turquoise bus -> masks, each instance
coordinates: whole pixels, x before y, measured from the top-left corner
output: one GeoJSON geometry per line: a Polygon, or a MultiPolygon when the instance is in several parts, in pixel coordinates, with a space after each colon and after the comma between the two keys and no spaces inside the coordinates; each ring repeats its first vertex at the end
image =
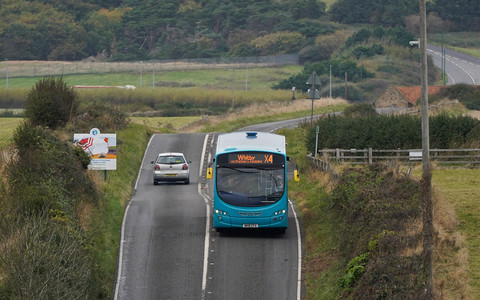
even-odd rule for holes
{"type": "MultiPolygon", "coordinates": [[[[213,219],[213,227],[218,231],[227,228],[273,228],[284,233],[288,226],[287,161],[285,136],[263,132],[235,132],[218,135],[216,153],[213,163],[214,167],[207,170],[207,178],[214,178],[213,219]]],[[[294,180],[299,181],[298,171],[294,170],[294,180]]]]}

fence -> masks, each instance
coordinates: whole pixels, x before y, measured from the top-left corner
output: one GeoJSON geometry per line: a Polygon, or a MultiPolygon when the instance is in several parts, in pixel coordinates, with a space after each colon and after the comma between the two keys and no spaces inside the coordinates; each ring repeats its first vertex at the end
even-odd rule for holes
{"type": "Polygon", "coordinates": [[[64,75],[83,74],[119,73],[130,72],[138,73],[145,72],[157,72],[177,70],[223,69],[293,65],[299,65],[299,58],[298,54],[283,54],[274,56],[259,56],[235,58],[209,58],[189,59],[167,60],[158,60],[127,62],[98,62],[93,59],[73,62],[61,61],[6,61],[0,62],[0,78],[19,77],[58,76],[64,75]]]}
{"type": "MultiPolygon", "coordinates": [[[[405,163],[421,163],[422,159],[422,150],[418,149],[402,150],[403,149],[391,150],[375,150],[371,148],[367,149],[338,149],[326,149],[318,151],[319,158],[326,162],[334,160],[340,163],[351,164],[372,164],[377,162],[393,160],[405,163]]],[[[479,147],[474,149],[430,149],[430,160],[440,164],[467,164],[480,165],[480,151],[479,147]]]]}
{"type": "Polygon", "coordinates": [[[307,154],[307,159],[311,167],[313,167],[325,173],[329,173],[331,177],[335,182],[339,179],[339,175],[335,171],[331,165],[328,161],[324,161],[320,159],[313,157],[311,154],[307,154]]]}

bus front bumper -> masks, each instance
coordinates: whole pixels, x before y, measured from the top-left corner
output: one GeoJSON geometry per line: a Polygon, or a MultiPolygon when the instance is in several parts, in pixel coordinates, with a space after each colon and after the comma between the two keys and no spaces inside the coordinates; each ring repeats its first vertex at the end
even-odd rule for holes
{"type": "Polygon", "coordinates": [[[280,215],[268,217],[232,217],[218,214],[214,214],[213,221],[213,227],[216,228],[280,228],[286,228],[288,224],[287,219],[287,215],[280,215]]]}

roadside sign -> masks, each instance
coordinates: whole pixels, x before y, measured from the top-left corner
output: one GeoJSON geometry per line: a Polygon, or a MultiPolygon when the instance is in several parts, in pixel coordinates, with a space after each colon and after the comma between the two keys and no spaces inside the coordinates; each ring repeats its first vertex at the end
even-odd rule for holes
{"type": "Polygon", "coordinates": [[[307,93],[307,94],[306,98],[309,99],[320,99],[320,96],[318,91],[316,88],[315,90],[309,89],[307,93]]]}
{"type": "Polygon", "coordinates": [[[74,144],[80,147],[90,156],[91,160],[90,164],[88,165],[88,169],[93,170],[116,170],[116,161],[117,157],[116,150],[116,134],[103,134],[96,128],[92,128],[89,133],[80,133],[74,134],[74,144]]]}

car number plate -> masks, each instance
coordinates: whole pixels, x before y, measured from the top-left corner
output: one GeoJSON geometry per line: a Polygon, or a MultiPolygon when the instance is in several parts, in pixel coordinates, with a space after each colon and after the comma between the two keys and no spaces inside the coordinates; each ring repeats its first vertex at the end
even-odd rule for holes
{"type": "Polygon", "coordinates": [[[177,176],[177,174],[165,174],[165,176],[177,176]]]}
{"type": "Polygon", "coordinates": [[[258,228],[258,224],[243,224],[243,228],[258,228]]]}

